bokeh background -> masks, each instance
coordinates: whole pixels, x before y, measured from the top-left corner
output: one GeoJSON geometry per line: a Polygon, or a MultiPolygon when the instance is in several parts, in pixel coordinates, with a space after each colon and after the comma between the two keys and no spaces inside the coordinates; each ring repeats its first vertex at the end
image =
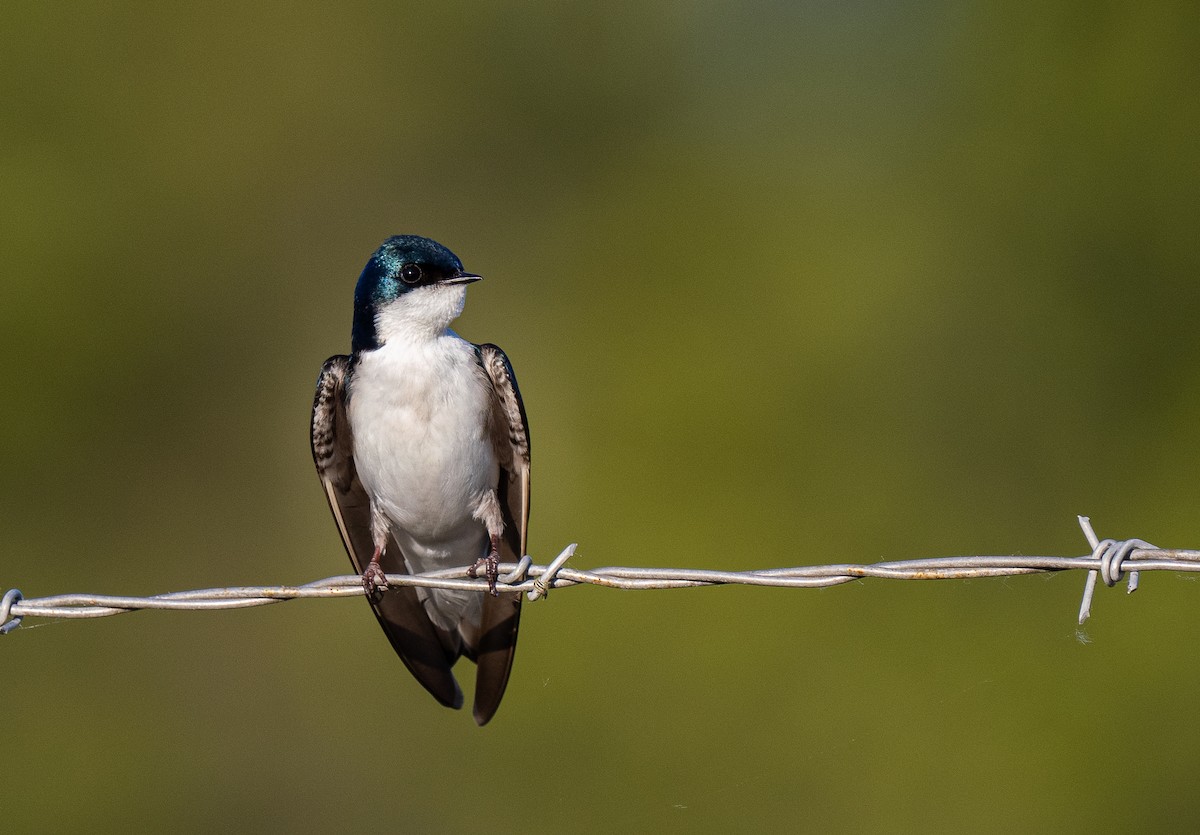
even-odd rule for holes
{"type": "MultiPolygon", "coordinates": [[[[72,591],[141,594],[224,585],[304,582],[348,570],[309,457],[306,424],[321,361],[348,348],[352,284],[385,235],[416,232],[442,240],[488,280],[472,288],[459,333],[507,349],[527,400],[534,446],[533,554],[543,561],[578,540],[578,563],[745,568],[959,554],[1084,554],[1075,514],[1090,513],[1101,536],[1138,536],[1165,546],[1200,547],[1200,282],[1196,211],[1200,178],[1200,17],[1193,3],[971,3],[211,4],[9,2],[0,34],[0,336],[7,385],[0,425],[0,586],[39,596],[72,591]]],[[[526,610],[516,669],[502,710],[487,729],[437,705],[405,674],[362,601],[304,602],[232,613],[144,613],[97,621],[35,622],[0,641],[3,820],[13,831],[299,831],[926,830],[1157,831],[1196,822],[1200,729],[1195,726],[1200,589],[1192,576],[1155,573],[1134,597],[1102,589],[1086,631],[1074,626],[1082,575],[939,583],[867,582],[820,591],[723,588],[665,592],[563,591],[526,610]]]]}

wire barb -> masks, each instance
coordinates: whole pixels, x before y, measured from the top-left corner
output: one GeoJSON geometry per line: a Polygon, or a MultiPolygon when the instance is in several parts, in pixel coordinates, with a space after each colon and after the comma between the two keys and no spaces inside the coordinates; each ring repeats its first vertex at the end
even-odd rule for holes
{"type": "Polygon", "coordinates": [[[532,559],[528,554],[521,557],[514,571],[497,579],[500,584],[510,585],[518,584],[524,581],[532,564],[532,559]]]}
{"type": "MultiPolygon", "coordinates": [[[[575,553],[576,544],[569,545],[547,566],[537,565],[526,555],[517,563],[502,563],[500,581],[509,592],[526,593],[530,601],[545,598],[550,590],[583,584],[622,589],[668,589],[731,584],[791,588],[820,588],[872,578],[899,580],[943,580],[1026,575],[1071,570],[1087,570],[1089,574],[1079,615],[1081,624],[1088,617],[1097,577],[1114,586],[1128,571],[1130,592],[1137,587],[1138,572],[1154,570],[1200,572],[1200,550],[1159,549],[1140,539],[1099,541],[1085,516],[1078,518],[1093,552],[1079,557],[1033,556],[960,556],[892,561],[869,564],[850,563],[741,571],[676,568],[618,567],[578,570],[565,565],[575,553]]],[[[0,635],[16,630],[24,617],[81,618],[102,617],[143,609],[216,610],[262,606],[291,599],[363,596],[364,590],[359,575],[332,577],[298,586],[267,586],[203,589],[142,597],[71,594],[27,600],[15,588],[0,598],[0,635]]],[[[460,590],[482,593],[488,590],[486,579],[470,579],[466,566],[416,574],[387,574],[388,585],[460,590]]]]}
{"type": "MultiPolygon", "coordinates": [[[[1115,586],[1124,576],[1122,568],[1123,563],[1135,550],[1152,551],[1160,550],[1153,545],[1141,539],[1117,540],[1109,539],[1099,540],[1091,525],[1089,517],[1079,515],[1077,518],[1085,536],[1093,549],[1091,558],[1098,562],[1098,568],[1089,570],[1077,621],[1081,626],[1089,619],[1092,601],[1098,576],[1109,587],[1115,586]]],[[[1138,589],[1139,575],[1138,570],[1130,569],[1126,593],[1131,594],[1138,589]]]]}
{"type": "Polygon", "coordinates": [[[22,618],[19,614],[9,619],[12,608],[24,598],[21,590],[13,588],[6,593],[0,601],[0,635],[7,634],[20,626],[22,618]]]}
{"type": "Polygon", "coordinates": [[[530,602],[547,597],[556,576],[574,554],[578,545],[573,543],[565,548],[546,569],[542,576],[534,581],[533,588],[527,595],[530,602]]]}

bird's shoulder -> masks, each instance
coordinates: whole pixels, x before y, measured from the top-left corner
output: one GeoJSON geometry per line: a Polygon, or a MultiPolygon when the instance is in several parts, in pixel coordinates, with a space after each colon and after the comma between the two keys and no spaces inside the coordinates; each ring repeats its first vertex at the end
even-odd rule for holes
{"type": "Polygon", "coordinates": [[[325,362],[318,377],[311,418],[311,446],[314,462],[321,477],[336,484],[342,489],[346,489],[353,472],[349,464],[351,457],[351,442],[348,425],[345,419],[347,386],[352,366],[351,357],[344,355],[334,355],[325,362]]]}
{"type": "Polygon", "coordinates": [[[529,429],[524,404],[511,363],[503,350],[493,343],[482,343],[474,346],[479,362],[490,382],[493,390],[494,412],[498,418],[514,460],[522,462],[527,469],[530,456],[529,429]]]}

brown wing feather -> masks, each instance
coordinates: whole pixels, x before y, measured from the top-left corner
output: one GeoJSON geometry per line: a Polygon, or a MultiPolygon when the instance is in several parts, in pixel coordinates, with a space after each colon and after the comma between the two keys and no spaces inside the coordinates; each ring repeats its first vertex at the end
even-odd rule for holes
{"type": "MultiPolygon", "coordinates": [[[[312,415],[312,448],[314,460],[345,547],[356,572],[360,573],[374,551],[370,528],[371,512],[369,499],[354,470],[352,430],[346,417],[346,382],[350,367],[350,357],[338,354],[326,362],[319,377],[312,415]]],[[[450,669],[458,655],[456,639],[437,630],[429,619],[413,587],[392,587],[371,607],[394,649],[414,677],[443,705],[459,709],[463,703],[463,695],[450,669]]],[[[408,573],[394,540],[389,540],[382,562],[386,573],[408,573]]]]}
{"type": "MultiPolygon", "coordinates": [[[[493,386],[492,438],[500,468],[498,495],[504,518],[504,532],[501,538],[500,556],[501,562],[517,562],[526,553],[530,495],[530,449],[527,417],[511,365],[503,351],[494,344],[478,345],[479,359],[493,386]]],[[[484,596],[478,644],[472,648],[478,668],[473,713],[478,724],[483,725],[493,717],[505,692],[514,657],[519,624],[521,601],[521,593],[501,593],[498,597],[484,596]]]]}

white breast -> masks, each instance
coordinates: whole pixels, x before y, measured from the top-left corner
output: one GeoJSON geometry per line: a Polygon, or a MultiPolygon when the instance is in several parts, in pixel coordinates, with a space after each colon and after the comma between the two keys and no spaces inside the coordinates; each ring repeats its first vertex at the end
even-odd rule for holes
{"type": "Polygon", "coordinates": [[[379,349],[361,354],[350,386],[349,417],[354,435],[354,455],[359,476],[375,507],[388,517],[412,570],[468,563],[482,555],[487,532],[472,515],[484,493],[496,487],[499,471],[487,430],[491,388],[476,360],[473,346],[449,331],[435,338],[409,342],[393,339],[379,349]]]}

